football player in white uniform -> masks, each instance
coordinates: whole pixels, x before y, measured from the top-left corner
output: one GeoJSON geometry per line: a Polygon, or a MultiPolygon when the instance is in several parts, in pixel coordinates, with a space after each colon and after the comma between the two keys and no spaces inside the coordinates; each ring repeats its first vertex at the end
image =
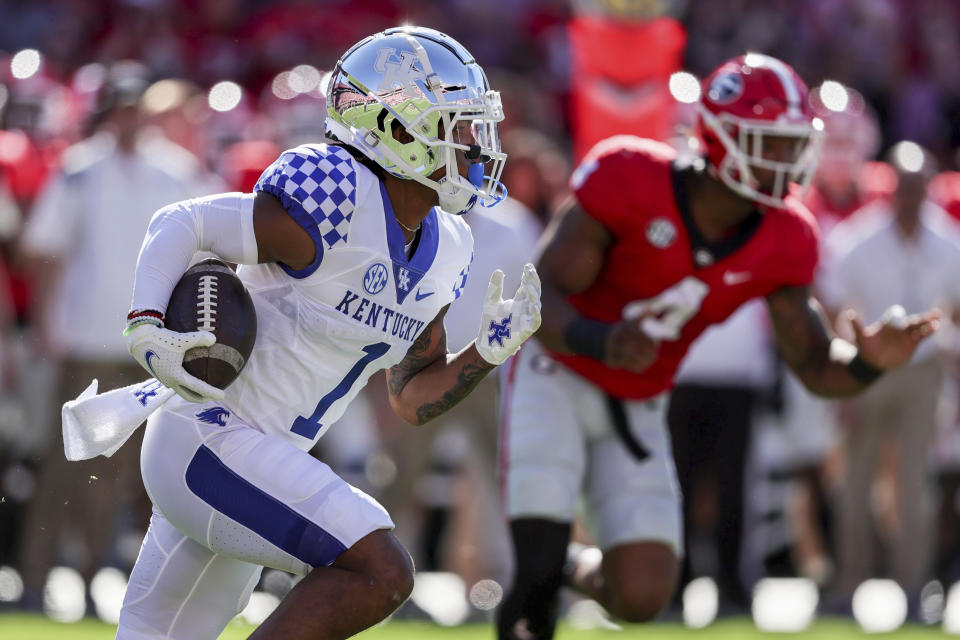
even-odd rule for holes
{"type": "Polygon", "coordinates": [[[457,354],[447,354],[443,318],[465,283],[473,252],[470,229],[458,216],[478,202],[489,207],[505,195],[499,177],[506,156],[500,151],[497,127],[503,116],[500,99],[471,55],[452,38],[430,29],[403,26],[369,37],[345,53],[334,70],[327,91],[329,132],[335,144],[304,145],[283,153],[264,173],[251,194],[230,193],[178,203],[160,210],[152,220],[139,257],[127,336],[130,352],[148,371],[178,394],[149,419],[142,451],[142,476],[155,510],[124,600],[117,637],[123,639],[212,640],[245,605],[264,565],[305,576],[251,638],[346,638],[382,620],[407,599],[414,571],[409,556],[392,533],[393,524],[385,509],[306,453],[377,369],[388,369],[389,395],[396,412],[413,424],[423,423],[461,401],[490,370],[507,359],[540,326],[540,284],[534,268],[528,264],[513,300],[501,300],[503,272],[491,277],[478,340],[457,354]],[[178,334],[163,328],[162,317],[173,286],[200,250],[241,265],[238,272],[254,300],[259,325],[256,345],[241,376],[224,392],[188,375],[181,365],[185,350],[214,342],[211,333],[178,334]]]}

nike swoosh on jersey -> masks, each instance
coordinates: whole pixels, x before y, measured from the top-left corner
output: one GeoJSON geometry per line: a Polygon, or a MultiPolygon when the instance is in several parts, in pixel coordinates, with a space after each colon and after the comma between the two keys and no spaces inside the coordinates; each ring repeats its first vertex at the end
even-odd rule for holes
{"type": "Polygon", "coordinates": [[[434,294],[436,292],[429,292],[421,294],[420,290],[418,289],[415,295],[416,302],[417,301],[419,301],[434,294]]]}
{"type": "Polygon", "coordinates": [[[723,280],[724,284],[731,286],[743,283],[748,281],[752,278],[750,272],[740,272],[726,271],[723,275],[723,280]]]}

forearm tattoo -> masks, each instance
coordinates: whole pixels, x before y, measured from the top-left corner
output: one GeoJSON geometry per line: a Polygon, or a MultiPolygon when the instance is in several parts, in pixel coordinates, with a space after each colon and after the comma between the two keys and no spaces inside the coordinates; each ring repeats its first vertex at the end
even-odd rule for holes
{"type": "Polygon", "coordinates": [[[408,350],[403,360],[388,371],[388,385],[390,393],[398,396],[412,377],[436,360],[438,356],[438,349],[435,343],[440,339],[443,343],[439,354],[442,358],[446,352],[446,344],[445,333],[442,322],[438,324],[434,322],[430,323],[417,338],[408,350]],[[435,333],[441,334],[437,337],[435,333]]]}
{"type": "Polygon", "coordinates": [[[494,366],[484,361],[482,363],[470,362],[466,363],[458,373],[456,384],[444,393],[439,401],[424,404],[417,409],[417,419],[421,422],[426,422],[444,413],[457,404],[473,391],[473,390],[494,366]]]}
{"type": "MultiPolygon", "coordinates": [[[[456,380],[449,389],[443,391],[439,399],[425,402],[416,409],[416,418],[421,424],[447,411],[468,395],[494,366],[485,361],[477,355],[472,359],[463,353],[456,357],[448,353],[442,313],[423,330],[408,350],[403,360],[388,371],[387,380],[389,394],[398,398],[407,386],[416,376],[436,363],[450,367],[460,367],[456,374],[456,380]]],[[[436,398],[441,391],[444,380],[450,380],[449,371],[444,370],[424,372],[430,377],[421,379],[408,393],[410,402],[417,402],[416,398],[436,398]]]]}

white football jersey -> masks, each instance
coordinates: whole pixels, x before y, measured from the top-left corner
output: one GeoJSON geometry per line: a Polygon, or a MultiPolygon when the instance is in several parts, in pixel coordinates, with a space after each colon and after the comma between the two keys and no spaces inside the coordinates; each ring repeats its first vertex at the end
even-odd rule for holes
{"type": "Polygon", "coordinates": [[[400,363],[413,341],[442,308],[461,295],[471,263],[473,238],[466,222],[435,207],[423,221],[419,243],[410,259],[406,258],[404,238],[383,185],[376,176],[341,147],[322,144],[301,146],[283,153],[263,174],[254,189],[275,195],[292,217],[315,239],[316,261],[300,272],[278,263],[241,266],[238,272],[252,296],[257,311],[258,334],[254,350],[239,378],[228,388],[224,404],[244,420],[266,433],[285,436],[306,451],[336,421],[374,372],[400,363]]]}

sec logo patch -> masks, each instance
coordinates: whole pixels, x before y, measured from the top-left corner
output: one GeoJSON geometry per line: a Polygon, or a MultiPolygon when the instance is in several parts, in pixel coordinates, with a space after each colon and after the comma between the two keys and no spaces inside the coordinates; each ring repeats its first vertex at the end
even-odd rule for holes
{"type": "Polygon", "coordinates": [[[652,245],[658,248],[665,248],[671,245],[675,241],[677,234],[676,229],[672,222],[664,218],[655,218],[648,225],[646,231],[646,238],[652,245]]]}
{"type": "Polygon", "coordinates": [[[377,294],[385,288],[388,278],[388,272],[386,266],[381,263],[375,263],[369,267],[364,276],[363,285],[364,289],[368,294],[373,295],[377,294]]]}

